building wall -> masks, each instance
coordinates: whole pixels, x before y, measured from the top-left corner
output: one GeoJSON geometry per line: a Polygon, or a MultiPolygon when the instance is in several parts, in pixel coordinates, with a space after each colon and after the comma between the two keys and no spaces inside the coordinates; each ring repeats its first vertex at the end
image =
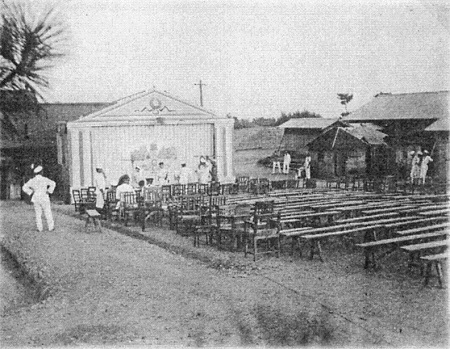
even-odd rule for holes
{"type": "Polygon", "coordinates": [[[171,180],[178,173],[181,167],[181,162],[185,161],[192,170],[197,170],[201,155],[216,158],[219,181],[232,181],[232,123],[225,121],[202,123],[135,125],[120,125],[112,126],[104,125],[86,126],[77,124],[76,127],[69,127],[69,137],[70,147],[66,147],[70,152],[70,184],[72,188],[86,187],[93,185],[95,168],[98,164],[102,165],[110,184],[116,184],[120,176],[126,174],[133,175],[135,165],[141,167],[145,178],[154,178],[158,169],[158,162],[163,161],[168,169],[171,180]]]}
{"type": "Polygon", "coordinates": [[[316,138],[322,132],[319,130],[314,130],[292,129],[286,128],[283,137],[281,147],[283,149],[294,151],[305,154],[308,152],[307,144],[316,138]]]}
{"type": "Polygon", "coordinates": [[[315,151],[311,152],[313,161],[312,166],[312,175],[318,178],[322,178],[338,176],[355,175],[363,176],[366,172],[366,150],[362,148],[351,151],[327,151],[319,152],[315,151]]]}
{"type": "Polygon", "coordinates": [[[435,134],[436,140],[436,145],[432,154],[431,155],[434,161],[433,166],[433,170],[434,174],[438,179],[443,180],[448,180],[449,169],[450,163],[450,144],[449,137],[448,133],[444,132],[440,132],[435,134]]]}

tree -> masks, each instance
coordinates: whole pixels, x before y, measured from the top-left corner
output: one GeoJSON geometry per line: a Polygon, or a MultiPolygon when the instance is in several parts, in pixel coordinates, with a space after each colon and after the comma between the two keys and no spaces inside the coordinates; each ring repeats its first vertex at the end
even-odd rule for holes
{"type": "Polygon", "coordinates": [[[33,11],[29,5],[22,0],[15,3],[7,3],[6,0],[1,0],[0,7],[1,14],[0,19],[0,90],[26,90],[43,99],[41,90],[49,87],[49,81],[42,73],[53,65],[49,64],[55,59],[64,56],[63,47],[67,37],[67,29],[54,7],[40,12],[33,11]]]}
{"type": "Polygon", "coordinates": [[[348,103],[353,99],[353,94],[338,93],[337,95],[339,100],[342,102],[340,102],[345,108],[345,112],[340,115],[344,116],[349,115],[349,113],[347,107],[348,103]]]}
{"type": "Polygon", "coordinates": [[[287,113],[289,114],[282,113],[280,117],[276,120],[275,125],[276,126],[278,126],[286,122],[291,119],[296,118],[321,118],[322,116],[313,112],[310,112],[306,110],[305,110],[301,112],[297,111],[293,113],[287,113]]]}

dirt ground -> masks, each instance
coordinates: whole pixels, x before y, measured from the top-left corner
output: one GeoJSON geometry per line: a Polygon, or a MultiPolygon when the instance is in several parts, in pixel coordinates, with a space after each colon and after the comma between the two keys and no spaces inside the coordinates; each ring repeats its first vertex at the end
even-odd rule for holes
{"type": "Polygon", "coordinates": [[[194,248],[191,240],[161,228],[149,228],[143,234],[138,227],[124,228],[114,225],[100,233],[84,231],[84,221],[73,217],[73,207],[54,205],[57,229],[53,232],[36,233],[32,207],[21,202],[0,202],[2,242],[39,285],[41,300],[33,305],[13,306],[3,309],[1,331],[2,346],[72,346],[87,345],[126,346],[130,345],[199,346],[211,347],[226,346],[296,346],[357,347],[368,346],[391,347],[446,347],[448,342],[447,292],[441,288],[422,288],[422,279],[418,274],[407,270],[405,256],[395,253],[386,261],[382,270],[364,271],[362,253],[347,243],[325,245],[326,262],[282,254],[282,258],[268,257],[255,263],[241,253],[224,252],[208,246],[194,248]]]}

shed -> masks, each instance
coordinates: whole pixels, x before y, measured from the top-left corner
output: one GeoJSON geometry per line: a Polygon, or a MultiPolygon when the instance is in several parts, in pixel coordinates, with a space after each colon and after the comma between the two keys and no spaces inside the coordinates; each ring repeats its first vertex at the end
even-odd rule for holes
{"type": "Polygon", "coordinates": [[[294,151],[299,153],[306,154],[308,150],[307,144],[320,135],[322,131],[339,120],[336,118],[292,118],[278,127],[284,130],[283,137],[281,141],[280,148],[292,152],[294,151]]]}
{"type": "Polygon", "coordinates": [[[370,124],[353,124],[346,126],[341,126],[337,125],[324,131],[321,135],[308,144],[309,149],[311,152],[313,164],[312,163],[313,172],[318,176],[324,177],[333,176],[360,175],[367,175],[383,174],[386,170],[386,144],[384,140],[386,134],[380,132],[379,128],[370,124]]]}
{"type": "Polygon", "coordinates": [[[134,167],[138,166],[142,169],[145,178],[155,178],[159,162],[164,162],[170,174],[175,174],[180,168],[182,162],[186,162],[187,166],[194,170],[197,168],[201,156],[208,156],[216,160],[218,181],[224,182],[233,181],[232,164],[232,136],[234,120],[230,118],[217,116],[212,112],[182,100],[165,92],[153,90],[140,92],[122,99],[98,111],[67,123],[67,129],[69,145],[70,185],[72,189],[93,185],[95,167],[101,163],[109,183],[116,183],[121,175],[126,174],[132,175],[134,167]]]}

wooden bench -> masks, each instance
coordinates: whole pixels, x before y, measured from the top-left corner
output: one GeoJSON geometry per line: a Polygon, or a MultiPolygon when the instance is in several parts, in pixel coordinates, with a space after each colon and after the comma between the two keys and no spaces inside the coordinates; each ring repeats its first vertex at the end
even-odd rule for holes
{"type": "Polygon", "coordinates": [[[337,220],[336,223],[341,224],[357,222],[363,221],[367,221],[379,219],[391,218],[395,216],[399,216],[399,212],[392,212],[388,213],[385,213],[376,215],[364,216],[342,219],[337,220]]]}
{"type": "Polygon", "coordinates": [[[419,226],[415,228],[418,228],[424,226],[425,226],[430,223],[434,224],[447,222],[449,218],[445,217],[439,217],[421,218],[417,218],[419,217],[414,218],[410,217],[411,219],[409,220],[396,222],[384,225],[386,229],[390,234],[391,235],[396,232],[398,228],[404,228],[413,225],[417,225],[419,226]]]}
{"type": "MultiPolygon", "coordinates": [[[[283,242],[287,239],[291,239],[291,250],[290,254],[293,255],[295,247],[295,245],[297,242],[300,235],[305,233],[311,229],[313,228],[311,227],[299,227],[301,228],[296,228],[280,230],[279,236],[282,241],[283,242]]],[[[281,248],[283,245],[281,242],[281,248]]]]}
{"type": "Polygon", "coordinates": [[[306,224],[312,221],[316,222],[315,226],[316,225],[321,225],[332,224],[334,221],[334,217],[335,217],[341,213],[338,211],[324,211],[322,212],[316,212],[303,214],[289,220],[290,225],[291,224],[297,224],[301,225],[302,224],[306,224]]]}
{"type": "Polygon", "coordinates": [[[360,212],[364,215],[373,215],[385,213],[402,211],[404,210],[413,209],[417,207],[413,205],[401,205],[403,206],[398,206],[386,208],[378,209],[363,210],[360,212]]]}
{"type": "Polygon", "coordinates": [[[344,206],[355,205],[359,205],[365,203],[361,200],[357,201],[347,201],[343,202],[341,201],[333,203],[329,203],[329,201],[325,202],[327,203],[321,204],[311,205],[310,208],[316,211],[322,211],[328,209],[334,209],[338,207],[344,206]]]}
{"type": "Polygon", "coordinates": [[[411,229],[396,231],[396,234],[403,235],[407,235],[425,232],[429,232],[433,230],[438,230],[442,229],[449,228],[449,224],[447,223],[440,223],[442,224],[437,224],[428,226],[420,227],[411,229]]]}
{"type": "Polygon", "coordinates": [[[447,251],[443,253],[429,255],[420,257],[425,264],[425,273],[424,286],[428,286],[430,279],[433,277],[432,272],[432,268],[434,264],[436,271],[436,276],[438,280],[439,285],[442,289],[443,283],[442,262],[448,259],[449,254],[447,251]]]}
{"type": "Polygon", "coordinates": [[[401,247],[401,249],[409,253],[410,258],[409,260],[408,267],[419,266],[421,269],[421,273],[423,270],[423,265],[420,261],[421,254],[425,251],[433,250],[437,252],[440,250],[446,249],[448,245],[448,241],[446,239],[444,240],[434,241],[416,244],[404,246],[401,247]]]}
{"type": "Polygon", "coordinates": [[[402,236],[394,238],[385,239],[374,241],[358,244],[355,245],[364,249],[365,260],[364,267],[366,269],[370,267],[377,268],[377,261],[375,257],[376,251],[383,247],[391,246],[391,249],[378,256],[377,259],[384,257],[395,251],[399,247],[401,243],[412,242],[419,240],[426,240],[446,236],[449,232],[441,231],[437,231],[439,232],[434,232],[419,234],[402,236]]]}
{"type": "Polygon", "coordinates": [[[365,241],[369,240],[368,236],[369,232],[373,234],[373,239],[376,240],[376,235],[377,231],[384,227],[381,225],[372,225],[368,226],[358,227],[352,229],[326,233],[314,234],[301,235],[299,239],[305,240],[310,243],[310,259],[313,259],[315,253],[323,263],[321,241],[328,238],[333,237],[343,236],[352,234],[356,234],[365,233],[364,240],[365,241]]]}
{"type": "Polygon", "coordinates": [[[99,213],[95,210],[87,209],[86,211],[87,217],[85,226],[85,230],[88,231],[89,231],[89,227],[91,220],[95,228],[97,228],[100,233],[101,231],[101,221],[100,223],[101,214],[99,213]]]}
{"type": "Polygon", "coordinates": [[[433,210],[421,212],[420,211],[419,215],[428,217],[431,216],[448,215],[450,212],[450,208],[446,208],[448,209],[434,210],[433,210]]]}

